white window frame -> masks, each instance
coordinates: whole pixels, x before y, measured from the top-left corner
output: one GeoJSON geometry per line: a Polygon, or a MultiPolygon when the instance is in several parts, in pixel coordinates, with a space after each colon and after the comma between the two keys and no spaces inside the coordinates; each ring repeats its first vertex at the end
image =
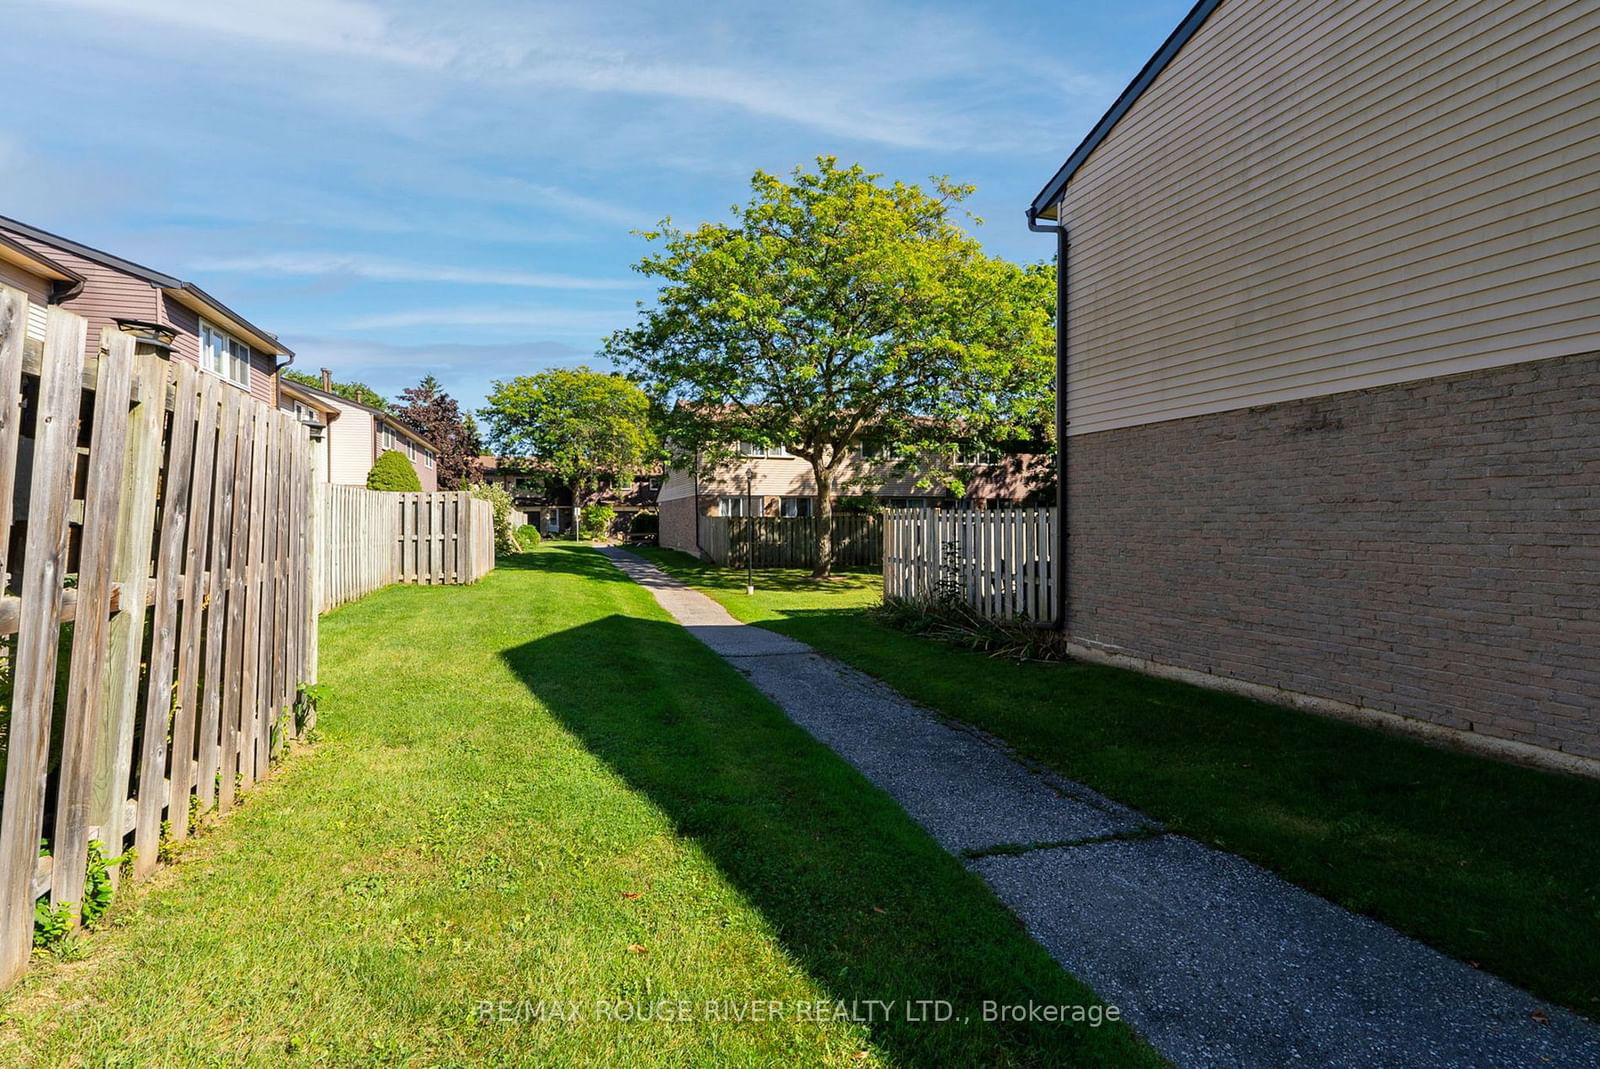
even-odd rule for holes
{"type": "Polygon", "coordinates": [[[748,518],[751,514],[750,510],[754,504],[753,500],[747,495],[739,494],[737,495],[719,495],[717,505],[717,516],[727,518],[748,518]]]}
{"type": "Polygon", "coordinates": [[[202,369],[242,389],[250,390],[252,377],[251,358],[253,351],[249,345],[228,332],[201,318],[199,322],[198,339],[198,361],[202,369]],[[208,342],[208,335],[213,339],[220,341],[226,350],[224,356],[227,366],[219,368],[211,364],[208,342]],[[235,370],[242,371],[242,377],[236,377],[235,370]]]}
{"type": "Polygon", "coordinates": [[[815,500],[808,496],[786,496],[781,499],[780,515],[785,518],[812,518],[815,514],[815,500]],[[804,510],[802,515],[802,505],[804,510]]]}
{"type": "Polygon", "coordinates": [[[739,441],[736,446],[737,452],[741,457],[757,459],[787,459],[791,455],[784,445],[765,446],[745,441],[739,441]]]}

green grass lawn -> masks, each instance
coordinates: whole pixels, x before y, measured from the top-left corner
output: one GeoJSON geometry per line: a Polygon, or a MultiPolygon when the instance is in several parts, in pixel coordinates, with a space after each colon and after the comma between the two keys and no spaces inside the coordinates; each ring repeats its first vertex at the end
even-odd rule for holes
{"type": "Polygon", "coordinates": [[[681,554],[650,549],[651,558],[719,599],[736,617],[791,635],[886,681],[906,695],[1002,738],[1019,753],[1142,810],[1178,831],[1249,858],[1291,880],[1580,1012],[1600,1018],[1600,784],[1455,753],[1336,721],[1116,669],[1084,664],[1010,663],[905,634],[876,623],[865,611],[880,598],[878,577],[854,575],[817,585],[800,572],[757,572],[755,596],[744,595],[744,575],[706,567],[681,554]]]}
{"type": "Polygon", "coordinates": [[[799,729],[592,550],[557,544],[511,560],[471,589],[393,587],[333,613],[323,623],[321,740],[248,796],[243,808],[186,848],[176,863],[118,899],[110,928],[81,942],[81,961],[41,961],[0,1004],[0,1065],[175,1065],[1153,1065],[1159,1062],[1124,1026],[993,1024],[981,1021],[981,1002],[1085,1004],[1094,996],[1055,965],[981,883],[849,767],[799,729]],[[837,1002],[893,1002],[887,1018],[864,1023],[831,1019],[837,1002]],[[946,1000],[954,1017],[944,1024],[907,1021],[909,1001],[946,1000]],[[683,1020],[615,1020],[630,1006],[683,1020]],[[730,1016],[755,1013],[769,1020],[708,1019],[708,1001],[730,1016]],[[480,1019],[480,1002],[504,1000],[488,1021],[480,1019]],[[545,1019],[532,1020],[524,1006],[544,1002],[545,1019]]]}

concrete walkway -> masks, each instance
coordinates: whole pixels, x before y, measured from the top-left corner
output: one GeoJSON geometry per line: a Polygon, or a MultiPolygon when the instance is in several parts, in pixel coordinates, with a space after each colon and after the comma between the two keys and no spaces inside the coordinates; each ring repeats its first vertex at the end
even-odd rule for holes
{"type": "Polygon", "coordinates": [[[1074,783],[1027,769],[992,740],[945,722],[882,683],[778,634],[737,622],[719,604],[624,550],[606,549],[614,564],[648,589],[674,618],[742,673],[794,720],[899,802],[936,840],[978,872],[1062,966],[1120,1009],[1143,1036],[1179,1066],[1474,1066],[1600,1066],[1600,1028],[1573,1014],[1542,1005],[1531,995],[1281,880],[1248,862],[1162,830],[1142,815],[1074,783]]]}

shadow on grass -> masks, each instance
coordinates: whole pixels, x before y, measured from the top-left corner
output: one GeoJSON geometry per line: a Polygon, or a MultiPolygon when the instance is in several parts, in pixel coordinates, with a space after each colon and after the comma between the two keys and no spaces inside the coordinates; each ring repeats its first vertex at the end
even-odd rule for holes
{"type": "MultiPolygon", "coordinates": [[[[749,574],[744,568],[715,566],[681,551],[649,547],[629,547],[630,551],[665,568],[691,583],[715,589],[743,591],[749,574]]],[[[881,569],[835,568],[832,579],[814,580],[802,570],[793,568],[759,568],[754,569],[755,584],[760,591],[791,593],[800,592],[821,592],[855,583],[870,582],[873,586],[881,583],[881,569]]]]}
{"type": "Polygon", "coordinates": [[[543,551],[496,556],[496,569],[513,572],[530,571],[570,575],[610,582],[632,582],[606,559],[586,543],[544,543],[541,547],[543,551]]]}
{"type": "MultiPolygon", "coordinates": [[[[897,1065],[1138,1065],[1160,1063],[1122,1025],[987,1022],[982,1003],[1060,1005],[1093,1002],[1093,994],[1058,968],[978,879],[942,850],[893,803],[752,689],[721,661],[674,624],[614,615],[507,650],[503,659],[564,726],[671,819],[679,834],[693,839],[766,919],[787,953],[836,1000],[892,1002],[888,1018],[868,1024],[874,1043],[897,1065]],[[941,1023],[906,1019],[916,1000],[941,1000],[950,1005],[951,1019],[941,1023]]],[[[538,566],[587,570],[546,553],[538,566]]],[[[754,990],[734,997],[765,998],[754,990]]]]}

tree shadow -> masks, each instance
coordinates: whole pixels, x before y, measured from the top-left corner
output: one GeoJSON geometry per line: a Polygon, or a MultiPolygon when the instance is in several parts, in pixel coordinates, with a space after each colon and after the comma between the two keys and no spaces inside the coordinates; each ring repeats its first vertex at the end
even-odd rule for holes
{"type": "MultiPolygon", "coordinates": [[[[681,627],[666,622],[613,615],[503,651],[503,660],[567,730],[667,815],[680,835],[691,838],[766,919],[787,953],[835,999],[864,1006],[866,999],[893,1003],[893,1011],[868,1025],[873,1043],[896,1065],[1102,1065],[1161,1064],[1123,1025],[984,1021],[982,1003],[1076,1005],[1095,1003],[1093,993],[1058,968],[980,880],[937,846],[895,803],[791,721],[681,627]],[[950,1006],[950,1021],[908,1020],[907,1008],[920,1000],[941,1000],[950,1006]]],[[[543,553],[538,565],[587,573],[582,563],[543,553]]]]}
{"type": "Polygon", "coordinates": [[[533,571],[578,576],[583,578],[611,582],[633,582],[587,543],[554,544],[544,543],[537,552],[511,554],[496,557],[496,569],[510,572],[533,571]]]}

